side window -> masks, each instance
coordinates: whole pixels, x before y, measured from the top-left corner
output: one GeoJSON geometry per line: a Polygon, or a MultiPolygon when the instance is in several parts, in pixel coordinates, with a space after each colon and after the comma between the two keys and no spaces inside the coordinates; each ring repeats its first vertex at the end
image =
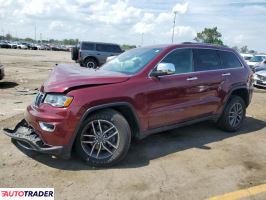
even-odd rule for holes
{"type": "Polygon", "coordinates": [[[82,43],[82,50],[94,50],[94,44],[92,43],[82,43]]]}
{"type": "Polygon", "coordinates": [[[98,51],[107,52],[120,53],[122,52],[119,46],[118,45],[102,44],[97,44],[96,46],[96,50],[98,51]]]}
{"type": "Polygon", "coordinates": [[[195,71],[200,71],[213,70],[221,68],[221,63],[220,58],[216,50],[206,49],[197,49],[195,50],[196,58],[195,66],[195,71]]]}
{"type": "Polygon", "coordinates": [[[96,44],[96,50],[99,51],[103,52],[107,52],[106,49],[106,45],[102,44],[96,44]]]}
{"type": "Polygon", "coordinates": [[[117,45],[111,45],[110,48],[111,46],[111,51],[109,52],[120,53],[122,52],[121,48],[117,45]]]}
{"type": "Polygon", "coordinates": [[[191,72],[193,71],[193,59],[192,50],[190,49],[178,49],[172,52],[164,58],[161,62],[162,63],[170,63],[174,64],[175,68],[175,73],[177,74],[191,72]]]}
{"type": "Polygon", "coordinates": [[[220,57],[221,57],[222,65],[223,68],[238,68],[242,66],[240,62],[234,53],[225,51],[219,51],[220,57]]]}

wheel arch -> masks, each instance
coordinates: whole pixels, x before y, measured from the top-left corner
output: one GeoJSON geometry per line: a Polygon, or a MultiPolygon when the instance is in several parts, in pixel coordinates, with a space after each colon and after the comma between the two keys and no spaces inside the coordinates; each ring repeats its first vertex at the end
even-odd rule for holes
{"type": "Polygon", "coordinates": [[[233,95],[241,97],[244,101],[246,105],[247,108],[250,102],[250,93],[247,87],[243,86],[237,86],[235,87],[234,87],[229,91],[227,97],[226,95],[224,102],[223,100],[223,104],[220,109],[218,113],[218,117],[223,113],[224,109],[232,96],[233,95]]]}
{"type": "Polygon", "coordinates": [[[99,65],[100,64],[98,59],[94,56],[88,56],[83,59],[83,63],[88,59],[92,59],[96,61],[98,67],[99,65]]]}
{"type": "Polygon", "coordinates": [[[76,128],[74,133],[68,146],[69,151],[71,151],[76,138],[78,133],[80,132],[80,129],[83,121],[85,120],[91,115],[102,110],[108,109],[112,109],[118,112],[123,115],[128,122],[132,131],[132,137],[140,138],[139,137],[140,129],[140,125],[138,117],[134,108],[130,103],[126,102],[116,102],[118,103],[113,103],[105,104],[97,106],[92,107],[86,110],[80,120],[76,128]]]}
{"type": "Polygon", "coordinates": [[[232,95],[241,97],[244,101],[246,105],[247,108],[249,104],[249,93],[247,88],[240,88],[233,90],[230,95],[231,97],[232,95]]]}

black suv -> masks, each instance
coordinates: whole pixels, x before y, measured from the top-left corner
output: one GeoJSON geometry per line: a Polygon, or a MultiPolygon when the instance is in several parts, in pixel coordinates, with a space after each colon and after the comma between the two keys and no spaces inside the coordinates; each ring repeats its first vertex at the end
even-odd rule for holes
{"type": "Polygon", "coordinates": [[[74,60],[79,63],[82,66],[90,68],[96,68],[100,66],[106,62],[107,57],[113,56],[117,56],[123,52],[120,47],[119,45],[115,44],[108,43],[90,42],[80,42],[77,46],[72,48],[72,60],[74,60]]]}

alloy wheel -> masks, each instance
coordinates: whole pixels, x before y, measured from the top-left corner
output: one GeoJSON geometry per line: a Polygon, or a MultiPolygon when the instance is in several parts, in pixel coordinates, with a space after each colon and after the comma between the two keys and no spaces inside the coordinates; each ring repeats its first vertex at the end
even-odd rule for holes
{"type": "Polygon", "coordinates": [[[87,61],[86,67],[89,68],[95,68],[95,63],[90,61],[88,63],[87,61]]]}
{"type": "Polygon", "coordinates": [[[81,136],[81,145],[83,149],[89,157],[96,159],[105,159],[113,155],[114,153],[117,149],[119,145],[119,133],[117,129],[114,124],[109,121],[103,120],[95,120],[88,123],[88,124],[84,129],[81,136]]]}
{"type": "Polygon", "coordinates": [[[241,104],[239,103],[234,103],[229,112],[229,122],[232,127],[236,127],[241,123],[243,116],[243,108],[241,104]]]}

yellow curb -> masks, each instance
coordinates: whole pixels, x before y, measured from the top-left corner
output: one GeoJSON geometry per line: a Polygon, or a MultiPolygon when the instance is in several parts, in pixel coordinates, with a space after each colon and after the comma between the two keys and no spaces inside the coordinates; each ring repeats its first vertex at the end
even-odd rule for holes
{"type": "Polygon", "coordinates": [[[207,200],[237,200],[241,198],[253,196],[260,193],[266,192],[266,184],[261,184],[263,185],[260,185],[252,187],[245,189],[240,190],[222,195],[208,198],[207,200]]]}

